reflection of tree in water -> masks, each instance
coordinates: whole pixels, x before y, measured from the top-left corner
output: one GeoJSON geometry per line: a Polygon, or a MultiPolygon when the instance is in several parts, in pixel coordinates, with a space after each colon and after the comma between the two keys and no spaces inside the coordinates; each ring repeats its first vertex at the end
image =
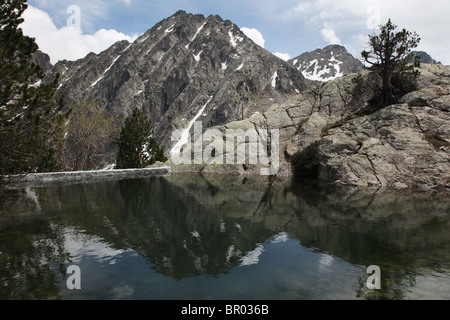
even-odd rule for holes
{"type": "Polygon", "coordinates": [[[19,300],[59,298],[59,287],[57,283],[65,274],[65,269],[63,263],[68,258],[64,253],[64,247],[61,233],[43,216],[37,211],[36,204],[25,196],[19,195],[5,198],[0,206],[0,299],[10,299],[19,300]],[[12,218],[15,223],[10,223],[12,218]]]}

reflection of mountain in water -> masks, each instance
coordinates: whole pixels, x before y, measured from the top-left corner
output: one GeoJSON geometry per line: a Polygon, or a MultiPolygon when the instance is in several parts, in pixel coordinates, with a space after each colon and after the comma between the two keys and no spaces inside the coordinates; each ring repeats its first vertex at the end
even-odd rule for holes
{"type": "MultiPolygon", "coordinates": [[[[63,259],[62,248],[67,246],[67,230],[80,230],[91,239],[104,240],[103,253],[134,251],[148,260],[157,272],[178,279],[201,275],[217,276],[228,272],[235,266],[257,263],[266,243],[280,241],[286,237],[298,239],[302,246],[324,253],[321,265],[326,268],[333,256],[359,266],[379,265],[390,274],[385,279],[395,291],[384,293],[388,297],[401,297],[406,283],[411,280],[410,275],[420,268],[449,269],[450,247],[449,234],[450,220],[449,209],[450,199],[439,194],[415,193],[331,187],[310,183],[295,185],[260,177],[246,178],[226,178],[176,175],[169,177],[40,188],[30,195],[30,190],[23,197],[0,203],[0,238],[17,231],[15,226],[8,229],[8,212],[23,212],[23,220],[32,219],[34,228],[28,225],[27,236],[22,239],[23,257],[31,251],[42,250],[42,254],[34,254],[36,258],[29,261],[26,269],[18,263],[9,263],[12,273],[28,273],[40,268],[43,254],[50,261],[63,259]],[[45,233],[51,235],[53,249],[36,246],[36,239],[45,233]]],[[[10,242],[0,242],[0,259],[14,259],[10,242]]]]}

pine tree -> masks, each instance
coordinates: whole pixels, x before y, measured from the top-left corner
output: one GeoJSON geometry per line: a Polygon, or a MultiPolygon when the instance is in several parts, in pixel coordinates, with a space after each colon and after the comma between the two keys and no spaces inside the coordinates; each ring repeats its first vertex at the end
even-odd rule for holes
{"type": "Polygon", "coordinates": [[[144,168],[158,161],[162,162],[166,162],[167,158],[165,157],[163,148],[160,147],[153,136],[153,131],[151,121],[143,112],[136,108],[133,112],[132,116],[127,118],[120,135],[118,155],[116,161],[116,168],[119,169],[144,168]]]}
{"type": "Polygon", "coordinates": [[[379,74],[383,82],[382,93],[379,100],[379,106],[383,107],[394,103],[398,100],[395,94],[395,88],[393,81],[394,76],[401,77],[401,74],[408,71],[414,71],[410,64],[408,68],[408,62],[411,61],[411,51],[418,46],[421,39],[416,32],[412,33],[406,29],[396,32],[397,26],[389,19],[386,25],[380,27],[380,35],[369,36],[370,51],[363,51],[362,56],[366,63],[369,64],[368,69],[379,74]]]}
{"type": "Polygon", "coordinates": [[[24,20],[20,17],[27,7],[26,1],[12,0],[7,0],[2,2],[0,10],[0,145],[0,176],[36,172],[51,171],[56,169],[56,162],[57,154],[61,146],[62,134],[62,127],[66,116],[61,112],[62,102],[58,105],[54,99],[58,79],[51,83],[41,84],[44,74],[41,67],[31,62],[31,58],[38,48],[33,38],[25,36],[19,26],[24,20]]]}

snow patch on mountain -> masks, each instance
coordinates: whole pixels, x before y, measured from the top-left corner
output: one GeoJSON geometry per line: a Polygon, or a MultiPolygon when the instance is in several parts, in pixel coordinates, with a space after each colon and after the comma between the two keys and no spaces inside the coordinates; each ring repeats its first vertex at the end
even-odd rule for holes
{"type": "Polygon", "coordinates": [[[182,131],[181,136],[179,140],[173,148],[170,153],[172,157],[179,155],[183,146],[189,142],[189,134],[192,127],[197,120],[197,119],[201,117],[209,103],[210,103],[213,97],[214,96],[210,96],[209,100],[207,102],[190,122],[187,128],[182,131]]]}
{"type": "Polygon", "coordinates": [[[341,69],[340,65],[344,63],[340,61],[333,56],[328,61],[328,63],[319,62],[317,59],[312,60],[305,66],[304,64],[300,64],[297,68],[302,73],[304,77],[310,80],[316,81],[320,81],[324,82],[333,80],[345,76],[341,69]]]}
{"type": "Polygon", "coordinates": [[[95,87],[96,84],[103,79],[105,75],[113,66],[116,62],[121,56],[120,54],[113,62],[104,72],[95,82],[91,84],[91,87],[95,87]]]}
{"type": "Polygon", "coordinates": [[[191,43],[196,39],[198,35],[203,29],[207,22],[206,20],[197,30],[196,33],[189,43],[185,46],[186,48],[187,49],[188,49],[191,43]]]}
{"type": "Polygon", "coordinates": [[[194,59],[198,62],[200,61],[200,57],[203,52],[203,50],[201,51],[196,55],[194,55],[194,59]]]}
{"type": "Polygon", "coordinates": [[[165,30],[165,32],[166,34],[171,33],[174,29],[175,24],[176,26],[176,23],[172,25],[172,26],[165,30]]]}
{"type": "Polygon", "coordinates": [[[364,68],[361,62],[348,53],[345,47],[338,45],[331,45],[322,49],[318,49],[314,51],[305,53],[291,60],[290,63],[302,73],[304,77],[310,80],[324,82],[334,80],[347,74],[361,72],[364,68]]]}
{"type": "Polygon", "coordinates": [[[276,86],[276,81],[278,76],[278,72],[276,71],[273,76],[272,75],[271,82],[272,88],[274,88],[275,90],[276,86]]]}
{"type": "Polygon", "coordinates": [[[234,35],[231,29],[229,32],[230,41],[234,48],[235,47],[236,47],[238,43],[238,42],[242,42],[243,40],[243,38],[239,36],[234,35]]]}

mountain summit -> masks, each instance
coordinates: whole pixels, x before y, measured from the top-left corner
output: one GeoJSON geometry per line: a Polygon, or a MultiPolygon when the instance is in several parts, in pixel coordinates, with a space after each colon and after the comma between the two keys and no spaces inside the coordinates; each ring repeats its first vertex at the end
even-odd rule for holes
{"type": "Polygon", "coordinates": [[[441,62],[437,61],[430,56],[427,52],[421,51],[412,51],[411,54],[414,54],[412,55],[420,57],[421,61],[421,63],[432,64],[442,64],[441,62]]]}
{"type": "Polygon", "coordinates": [[[318,49],[314,51],[304,53],[297,57],[288,61],[302,73],[305,78],[316,81],[330,81],[348,74],[361,72],[364,68],[363,64],[349,53],[348,52],[345,47],[338,45],[330,45],[322,49],[318,49]]]}
{"type": "Polygon", "coordinates": [[[255,113],[263,113],[274,103],[284,101],[289,95],[301,92],[307,88],[309,82],[291,65],[262,48],[249,39],[235,24],[216,15],[204,16],[179,12],[160,22],[132,43],[125,41],[118,42],[98,55],[92,53],[77,61],[61,61],[54,66],[52,74],[61,73],[58,95],[64,95],[69,102],[83,99],[102,101],[111,112],[127,117],[137,107],[144,111],[152,120],[155,128],[155,135],[167,150],[172,147],[171,134],[176,129],[186,129],[192,120],[202,121],[205,128],[219,125],[247,118],[255,113]]]}

